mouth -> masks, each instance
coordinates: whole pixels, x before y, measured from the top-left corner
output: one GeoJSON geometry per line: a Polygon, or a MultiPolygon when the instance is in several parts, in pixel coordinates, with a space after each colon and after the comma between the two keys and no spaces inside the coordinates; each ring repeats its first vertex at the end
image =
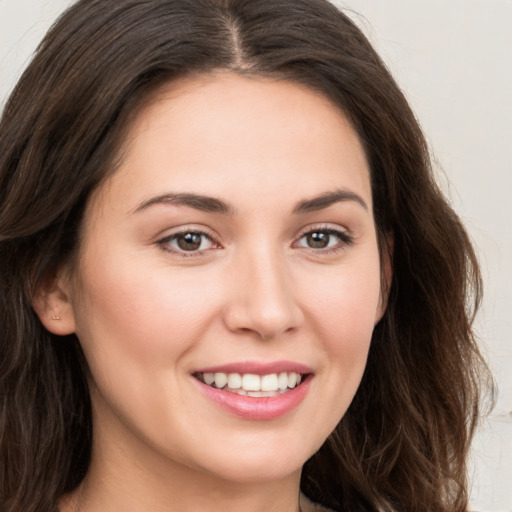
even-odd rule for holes
{"type": "Polygon", "coordinates": [[[193,374],[196,379],[210,387],[238,395],[257,398],[278,396],[287,393],[301,385],[310,375],[306,373],[292,372],[269,373],[261,375],[253,373],[197,372],[193,374]]]}

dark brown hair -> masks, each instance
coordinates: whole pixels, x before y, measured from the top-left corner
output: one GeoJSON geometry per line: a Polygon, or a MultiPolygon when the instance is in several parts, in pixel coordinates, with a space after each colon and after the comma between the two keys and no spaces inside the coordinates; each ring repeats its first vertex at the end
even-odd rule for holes
{"type": "Polygon", "coordinates": [[[393,276],[386,313],[374,332],[367,367],[359,389],[347,413],[320,450],[304,466],[301,489],[315,501],[337,510],[454,512],[467,509],[466,456],[479,411],[480,381],[487,373],[470,328],[480,297],[481,283],[476,259],[466,232],[435,184],[424,137],[401,91],[359,29],[346,16],[325,0],[81,0],[66,12],[47,35],[7,103],[0,124],[0,505],[2,512],[54,512],[58,497],[76,488],[88,470],[92,435],[90,403],[85,374],[86,363],[75,335],[59,339],[44,329],[31,307],[31,300],[40,283],[76,252],[84,207],[90,194],[115,168],[115,158],[131,112],[160,85],[183,74],[221,70],[292,80],[322,92],[347,115],[363,143],[370,166],[376,223],[381,251],[386,251],[390,233],[393,238],[393,276]]]}

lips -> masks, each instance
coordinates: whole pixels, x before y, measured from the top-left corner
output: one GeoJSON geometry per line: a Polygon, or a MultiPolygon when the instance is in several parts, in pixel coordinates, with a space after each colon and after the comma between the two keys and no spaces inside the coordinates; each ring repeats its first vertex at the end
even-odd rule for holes
{"type": "Polygon", "coordinates": [[[205,395],[224,410],[247,419],[258,420],[268,420],[275,419],[286,414],[299,405],[306,396],[312,376],[312,370],[304,365],[288,362],[265,363],[265,364],[246,362],[202,369],[193,373],[194,379],[198,384],[205,395]]]}

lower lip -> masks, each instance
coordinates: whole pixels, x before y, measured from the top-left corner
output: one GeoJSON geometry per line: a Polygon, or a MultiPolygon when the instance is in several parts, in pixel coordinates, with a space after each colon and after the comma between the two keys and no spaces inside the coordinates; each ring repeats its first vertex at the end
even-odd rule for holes
{"type": "Polygon", "coordinates": [[[311,377],[311,375],[298,386],[282,394],[271,397],[255,397],[245,396],[215,388],[205,384],[194,378],[207,397],[225,410],[235,415],[246,419],[255,420],[272,420],[283,416],[297,407],[304,399],[309,389],[311,377]]]}

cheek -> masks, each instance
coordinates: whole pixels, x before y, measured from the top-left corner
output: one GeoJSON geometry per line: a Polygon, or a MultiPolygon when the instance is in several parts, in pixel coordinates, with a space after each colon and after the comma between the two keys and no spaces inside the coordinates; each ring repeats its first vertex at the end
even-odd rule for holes
{"type": "Polygon", "coordinates": [[[333,271],[327,276],[323,276],[323,283],[319,283],[310,299],[317,319],[317,327],[322,329],[326,341],[332,342],[336,340],[332,348],[338,347],[342,350],[352,344],[359,345],[359,343],[369,339],[379,315],[381,299],[380,291],[381,287],[378,254],[376,256],[359,260],[357,265],[350,265],[333,271]]]}
{"type": "Polygon", "coordinates": [[[102,264],[88,266],[82,274],[82,291],[75,305],[77,332],[89,366],[93,399],[98,415],[105,424],[111,421],[113,411],[130,430],[144,432],[154,439],[160,439],[173,432],[188,431],[176,425],[182,420],[173,416],[173,410],[168,407],[169,402],[175,404],[177,410],[185,411],[190,406],[186,403],[180,403],[187,366],[189,355],[202,340],[215,308],[213,284],[171,271],[169,267],[136,264],[116,258],[117,266],[106,261],[102,264]],[[169,434],[159,431],[160,425],[169,425],[169,434]]]}
{"type": "Polygon", "coordinates": [[[82,275],[81,292],[74,306],[78,335],[90,364],[101,366],[116,365],[116,371],[131,371],[137,366],[151,368],[171,365],[200,338],[205,325],[212,316],[215,305],[215,292],[213,284],[200,276],[174,272],[164,265],[142,265],[132,258],[128,262],[119,256],[115,263],[105,260],[97,265],[88,265],[82,275]]]}
{"type": "Polygon", "coordinates": [[[333,388],[347,389],[347,400],[351,400],[350,394],[355,393],[365,368],[373,331],[380,312],[380,267],[377,253],[374,257],[359,260],[357,264],[338,269],[322,281],[329,286],[316,286],[317,293],[310,293],[310,309],[311,323],[328,359],[327,367],[331,372],[331,381],[333,388]]]}

